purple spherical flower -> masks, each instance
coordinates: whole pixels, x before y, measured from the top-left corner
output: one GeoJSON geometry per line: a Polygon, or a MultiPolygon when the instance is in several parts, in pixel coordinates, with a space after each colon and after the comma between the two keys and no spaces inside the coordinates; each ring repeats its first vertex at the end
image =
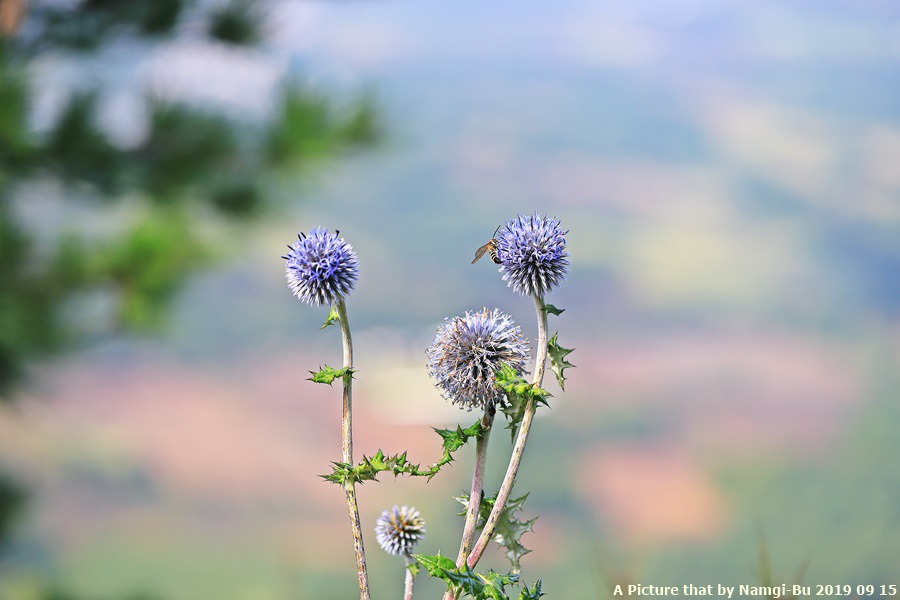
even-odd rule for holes
{"type": "Polygon", "coordinates": [[[338,236],[338,232],[332,233],[321,227],[317,227],[310,230],[309,234],[299,233],[297,242],[288,246],[289,252],[283,257],[286,261],[286,278],[289,286],[294,294],[303,301],[314,306],[330,305],[337,303],[353,289],[357,279],[359,268],[357,255],[351,246],[338,236]]]}
{"type": "Polygon", "coordinates": [[[469,410],[478,407],[486,409],[504,398],[502,391],[495,388],[495,372],[506,362],[522,375],[529,350],[520,327],[508,316],[497,309],[489,310],[485,308],[476,312],[468,312],[463,316],[445,320],[428,350],[428,372],[434,379],[444,398],[469,410]]]}
{"type": "Polygon", "coordinates": [[[504,281],[517,292],[527,296],[534,295],[542,296],[565,280],[569,264],[565,235],[569,232],[562,230],[557,219],[535,214],[526,216],[520,215],[504,224],[495,237],[497,241],[497,255],[504,281]]]}
{"type": "Polygon", "coordinates": [[[395,505],[392,510],[385,510],[377,520],[375,528],[376,538],[382,549],[393,555],[409,555],[416,544],[425,537],[425,521],[421,517],[418,510],[413,507],[404,506],[400,509],[395,505]]]}

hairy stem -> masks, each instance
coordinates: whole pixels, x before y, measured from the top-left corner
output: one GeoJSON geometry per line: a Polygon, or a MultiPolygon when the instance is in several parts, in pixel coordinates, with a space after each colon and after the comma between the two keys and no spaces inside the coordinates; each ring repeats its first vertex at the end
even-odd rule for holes
{"type": "MultiPolygon", "coordinates": [[[[356,557],[361,600],[370,600],[370,596],[365,553],[354,481],[348,479],[344,484],[354,543],[354,549],[356,557]]],[[[352,372],[343,377],[342,441],[342,462],[353,465],[352,423],[352,372]]],[[[336,305],[342,338],[343,354],[343,366],[349,370],[353,368],[353,360],[352,341],[345,303],[342,298],[336,305]]]]}
{"type": "Polygon", "coordinates": [[[414,561],[408,553],[405,557],[407,566],[405,580],[404,600],[412,600],[413,596],[413,586],[415,577],[412,570],[409,567],[414,561]]]}
{"type": "MultiPolygon", "coordinates": [[[[507,470],[496,499],[495,503],[483,529],[472,551],[469,555],[467,561],[468,566],[474,568],[477,564],[494,534],[500,516],[505,507],[513,488],[525,448],[535,413],[536,401],[531,397],[527,402],[525,411],[507,470]]],[[[534,294],[533,299],[538,317],[538,338],[536,358],[532,382],[539,388],[542,384],[545,368],[545,364],[548,352],[547,317],[542,296],[534,294]]]]}
{"type": "MultiPolygon", "coordinates": [[[[459,552],[456,563],[458,568],[462,568],[465,564],[474,542],[474,535],[482,496],[489,437],[496,410],[493,405],[487,408],[481,421],[482,429],[482,435],[476,440],[476,457],[464,528],[459,552]]],[[[448,590],[444,596],[444,600],[451,600],[456,596],[452,590],[448,590]]]]}

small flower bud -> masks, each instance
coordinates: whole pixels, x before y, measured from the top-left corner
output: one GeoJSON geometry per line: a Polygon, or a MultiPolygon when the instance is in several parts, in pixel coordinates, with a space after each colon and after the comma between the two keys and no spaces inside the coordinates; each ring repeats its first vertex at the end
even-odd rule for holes
{"type": "Polygon", "coordinates": [[[385,510],[377,520],[375,528],[376,538],[382,549],[393,555],[409,555],[416,544],[425,537],[425,522],[415,508],[404,506],[399,508],[395,505],[392,510],[385,510]]]}

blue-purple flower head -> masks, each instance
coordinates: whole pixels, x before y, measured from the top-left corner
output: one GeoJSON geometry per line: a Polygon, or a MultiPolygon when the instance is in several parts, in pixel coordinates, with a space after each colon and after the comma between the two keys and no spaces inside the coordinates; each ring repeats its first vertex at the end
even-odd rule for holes
{"type": "Polygon", "coordinates": [[[338,237],[338,232],[332,233],[322,227],[317,227],[310,230],[309,234],[299,233],[297,242],[288,246],[289,252],[283,257],[286,261],[286,279],[291,290],[299,299],[313,306],[333,305],[340,301],[353,289],[358,278],[359,267],[357,255],[351,246],[342,238],[338,237]]]}
{"type": "Polygon", "coordinates": [[[426,532],[425,527],[425,522],[415,508],[404,506],[399,509],[396,505],[390,510],[385,510],[376,521],[375,531],[377,540],[382,549],[393,555],[409,555],[416,544],[424,538],[426,532]]]}
{"type": "Polygon", "coordinates": [[[495,237],[497,244],[497,256],[500,262],[503,280],[518,293],[528,296],[536,295],[541,297],[565,280],[569,263],[565,237],[568,232],[561,229],[559,220],[536,214],[526,216],[520,215],[504,224],[495,237]]]}
{"type": "Polygon", "coordinates": [[[504,400],[503,392],[495,388],[495,373],[505,362],[514,368],[518,374],[522,374],[530,350],[519,326],[515,324],[511,317],[497,309],[489,310],[484,308],[476,312],[468,312],[463,316],[445,320],[428,350],[428,371],[445,399],[469,410],[476,408],[486,409],[504,400]]]}

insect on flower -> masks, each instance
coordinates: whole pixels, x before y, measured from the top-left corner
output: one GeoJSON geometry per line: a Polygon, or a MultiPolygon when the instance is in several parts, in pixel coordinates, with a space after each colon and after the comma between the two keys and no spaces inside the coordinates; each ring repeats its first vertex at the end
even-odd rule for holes
{"type": "Polygon", "coordinates": [[[497,253],[498,243],[495,237],[501,226],[498,226],[491,238],[488,242],[480,247],[476,250],[475,257],[470,264],[474,264],[484,256],[485,252],[489,252],[490,257],[495,264],[500,264],[500,260],[497,253]]]}
{"type": "Polygon", "coordinates": [[[535,295],[542,296],[565,280],[569,263],[566,245],[566,236],[568,232],[562,229],[559,220],[535,213],[531,215],[519,215],[502,226],[495,241],[503,280],[518,293],[528,296],[535,295]]]}

